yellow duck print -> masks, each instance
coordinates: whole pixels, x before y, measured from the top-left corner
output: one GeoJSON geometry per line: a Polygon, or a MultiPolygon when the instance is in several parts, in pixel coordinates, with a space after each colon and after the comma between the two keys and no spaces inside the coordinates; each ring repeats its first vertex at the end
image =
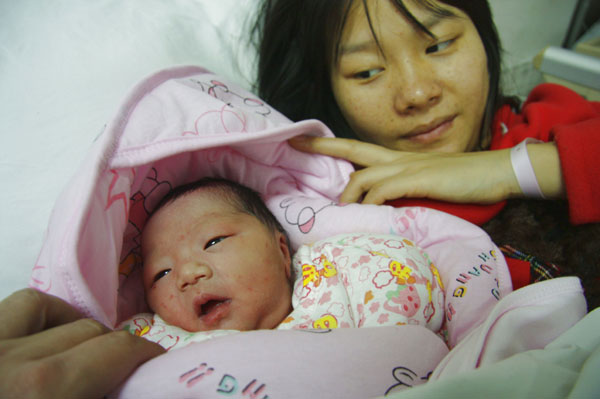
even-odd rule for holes
{"type": "Polygon", "coordinates": [[[389,268],[393,276],[397,277],[397,284],[403,285],[406,284],[414,284],[417,280],[410,274],[414,271],[411,268],[397,261],[393,260],[389,264],[389,268]]]}
{"type": "Polygon", "coordinates": [[[338,324],[337,320],[333,315],[327,314],[318,319],[313,322],[313,328],[318,329],[326,329],[337,328],[338,324]]]}
{"type": "Polygon", "coordinates": [[[331,262],[322,254],[320,259],[323,266],[323,269],[317,269],[316,265],[308,264],[303,264],[302,268],[303,286],[305,287],[312,282],[316,288],[320,285],[322,278],[330,278],[337,275],[337,270],[332,262],[331,262]]]}
{"type": "Polygon", "coordinates": [[[382,252],[375,251],[369,250],[371,251],[368,251],[371,256],[376,257],[381,257],[388,258],[390,257],[386,254],[382,252]]]}
{"type": "Polygon", "coordinates": [[[333,276],[337,275],[337,271],[334,265],[323,255],[321,255],[321,259],[323,266],[322,273],[323,277],[328,278],[333,277],[333,276]]]}
{"type": "Polygon", "coordinates": [[[307,287],[306,286],[312,282],[316,288],[319,286],[321,278],[317,270],[316,266],[309,264],[303,264],[302,267],[303,286],[307,287]]]}
{"type": "Polygon", "coordinates": [[[443,284],[441,280],[441,277],[437,268],[433,263],[430,263],[430,269],[440,289],[443,290],[444,288],[443,284]]]}
{"type": "Polygon", "coordinates": [[[146,326],[139,328],[136,329],[134,333],[134,335],[141,337],[148,333],[150,329],[150,326],[146,325],[146,326]]]}

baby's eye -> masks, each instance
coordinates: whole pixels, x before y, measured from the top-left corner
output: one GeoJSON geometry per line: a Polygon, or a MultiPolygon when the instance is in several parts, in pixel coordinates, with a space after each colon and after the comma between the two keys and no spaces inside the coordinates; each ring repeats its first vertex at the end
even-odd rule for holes
{"type": "Polygon", "coordinates": [[[170,274],[171,269],[164,269],[166,270],[162,270],[155,275],[154,278],[153,282],[155,282],[157,281],[168,274],[169,272],[170,274]]]}
{"type": "Polygon", "coordinates": [[[220,236],[211,239],[206,243],[204,249],[207,249],[217,244],[227,238],[227,236],[220,236]]]}
{"type": "Polygon", "coordinates": [[[363,80],[369,79],[373,77],[382,71],[382,69],[380,68],[375,68],[367,70],[356,73],[353,77],[357,79],[365,79],[363,80]]]}
{"type": "Polygon", "coordinates": [[[436,44],[427,48],[426,50],[426,54],[429,54],[439,52],[444,50],[448,48],[454,41],[454,38],[450,40],[444,41],[436,44]]]}

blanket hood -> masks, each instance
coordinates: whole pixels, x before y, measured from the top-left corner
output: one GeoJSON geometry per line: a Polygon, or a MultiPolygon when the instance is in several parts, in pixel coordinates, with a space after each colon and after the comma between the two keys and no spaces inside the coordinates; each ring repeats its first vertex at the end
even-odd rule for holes
{"type": "Polygon", "coordinates": [[[437,266],[445,290],[443,338],[421,326],[386,326],[374,328],[336,329],[318,334],[296,331],[262,330],[228,336],[175,349],[142,365],[113,395],[136,398],[161,394],[166,397],[221,397],[240,388],[256,397],[264,389],[272,397],[375,397],[404,385],[398,374],[422,383],[497,362],[527,349],[541,349],[585,314],[585,301],[577,278],[556,279],[513,292],[505,258],[483,230],[460,218],[428,208],[335,203],[353,169],[349,163],[331,158],[300,153],[287,146],[286,139],[299,134],[334,136],[318,120],[293,123],[247,91],[199,67],[179,67],[158,72],[136,85],[90,150],[80,169],[61,193],[52,212],[44,244],[32,272],[30,286],[62,298],[87,315],[111,327],[137,313],[148,312],[141,281],[140,235],[150,211],[171,188],[207,176],[218,176],[240,182],[260,192],[289,235],[293,251],[302,244],[338,234],[360,231],[401,235],[423,249],[437,266]],[[325,383],[306,385],[307,380],[325,383]],[[315,367],[293,367],[313,363],[315,367]]]}
{"type": "MultiPolygon", "coordinates": [[[[52,212],[45,240],[30,280],[30,286],[65,299],[85,314],[111,327],[135,313],[147,311],[140,278],[141,261],[139,253],[140,235],[147,217],[155,205],[171,188],[207,176],[219,176],[242,183],[261,193],[276,215],[292,219],[300,230],[310,230],[315,207],[294,207],[292,199],[287,207],[276,206],[268,199],[285,193],[295,197],[313,198],[317,204],[329,204],[337,199],[353,168],[345,161],[300,153],[287,145],[286,140],[298,134],[333,136],[326,126],[317,121],[292,122],[246,90],[200,67],[178,67],[161,71],[145,79],[134,88],[94,143],[81,167],[60,195],[52,212]]],[[[303,243],[303,234],[290,234],[293,248],[303,243]]]]}

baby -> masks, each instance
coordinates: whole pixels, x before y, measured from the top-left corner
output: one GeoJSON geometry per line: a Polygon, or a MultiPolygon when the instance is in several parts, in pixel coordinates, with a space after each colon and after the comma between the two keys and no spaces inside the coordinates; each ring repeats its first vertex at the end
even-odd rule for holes
{"type": "Polygon", "coordinates": [[[143,279],[148,306],[168,323],[190,331],[202,331],[222,329],[243,330],[268,329],[276,327],[291,311],[291,258],[286,234],[280,224],[266,207],[258,195],[245,187],[226,180],[204,179],[197,182],[176,188],[163,199],[146,224],[142,237],[143,279]]]}
{"type": "Polygon", "coordinates": [[[442,324],[443,292],[437,271],[425,253],[408,240],[395,235],[353,234],[341,235],[300,247],[292,261],[286,233],[257,193],[248,188],[224,179],[206,178],[196,182],[176,188],[163,199],[145,226],[142,238],[143,280],[148,306],[168,324],[192,332],[216,330],[246,330],[284,328],[318,328],[355,327],[403,324],[421,324],[437,332],[442,324]]]}

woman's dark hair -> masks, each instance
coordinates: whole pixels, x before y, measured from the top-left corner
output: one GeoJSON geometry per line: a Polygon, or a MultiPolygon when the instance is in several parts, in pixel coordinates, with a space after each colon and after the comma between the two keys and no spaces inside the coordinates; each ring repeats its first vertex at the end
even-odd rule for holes
{"type": "MultiPolygon", "coordinates": [[[[315,118],[323,121],[338,137],[357,138],[343,116],[336,102],[331,88],[330,75],[330,66],[336,55],[344,25],[351,7],[356,0],[263,0],[252,28],[251,40],[258,52],[258,63],[255,89],[260,97],[293,121],[315,118]]],[[[491,131],[491,124],[495,113],[504,100],[499,87],[501,67],[501,45],[487,0],[439,0],[444,3],[461,10],[470,17],[478,32],[486,51],[489,77],[489,92],[480,134],[480,147],[488,147],[491,131]]],[[[419,29],[432,35],[409,11],[401,0],[388,0],[419,29]]],[[[453,15],[429,0],[415,0],[421,5],[435,14],[447,17],[453,15]]],[[[362,1],[368,16],[367,0],[362,1]]]]}

